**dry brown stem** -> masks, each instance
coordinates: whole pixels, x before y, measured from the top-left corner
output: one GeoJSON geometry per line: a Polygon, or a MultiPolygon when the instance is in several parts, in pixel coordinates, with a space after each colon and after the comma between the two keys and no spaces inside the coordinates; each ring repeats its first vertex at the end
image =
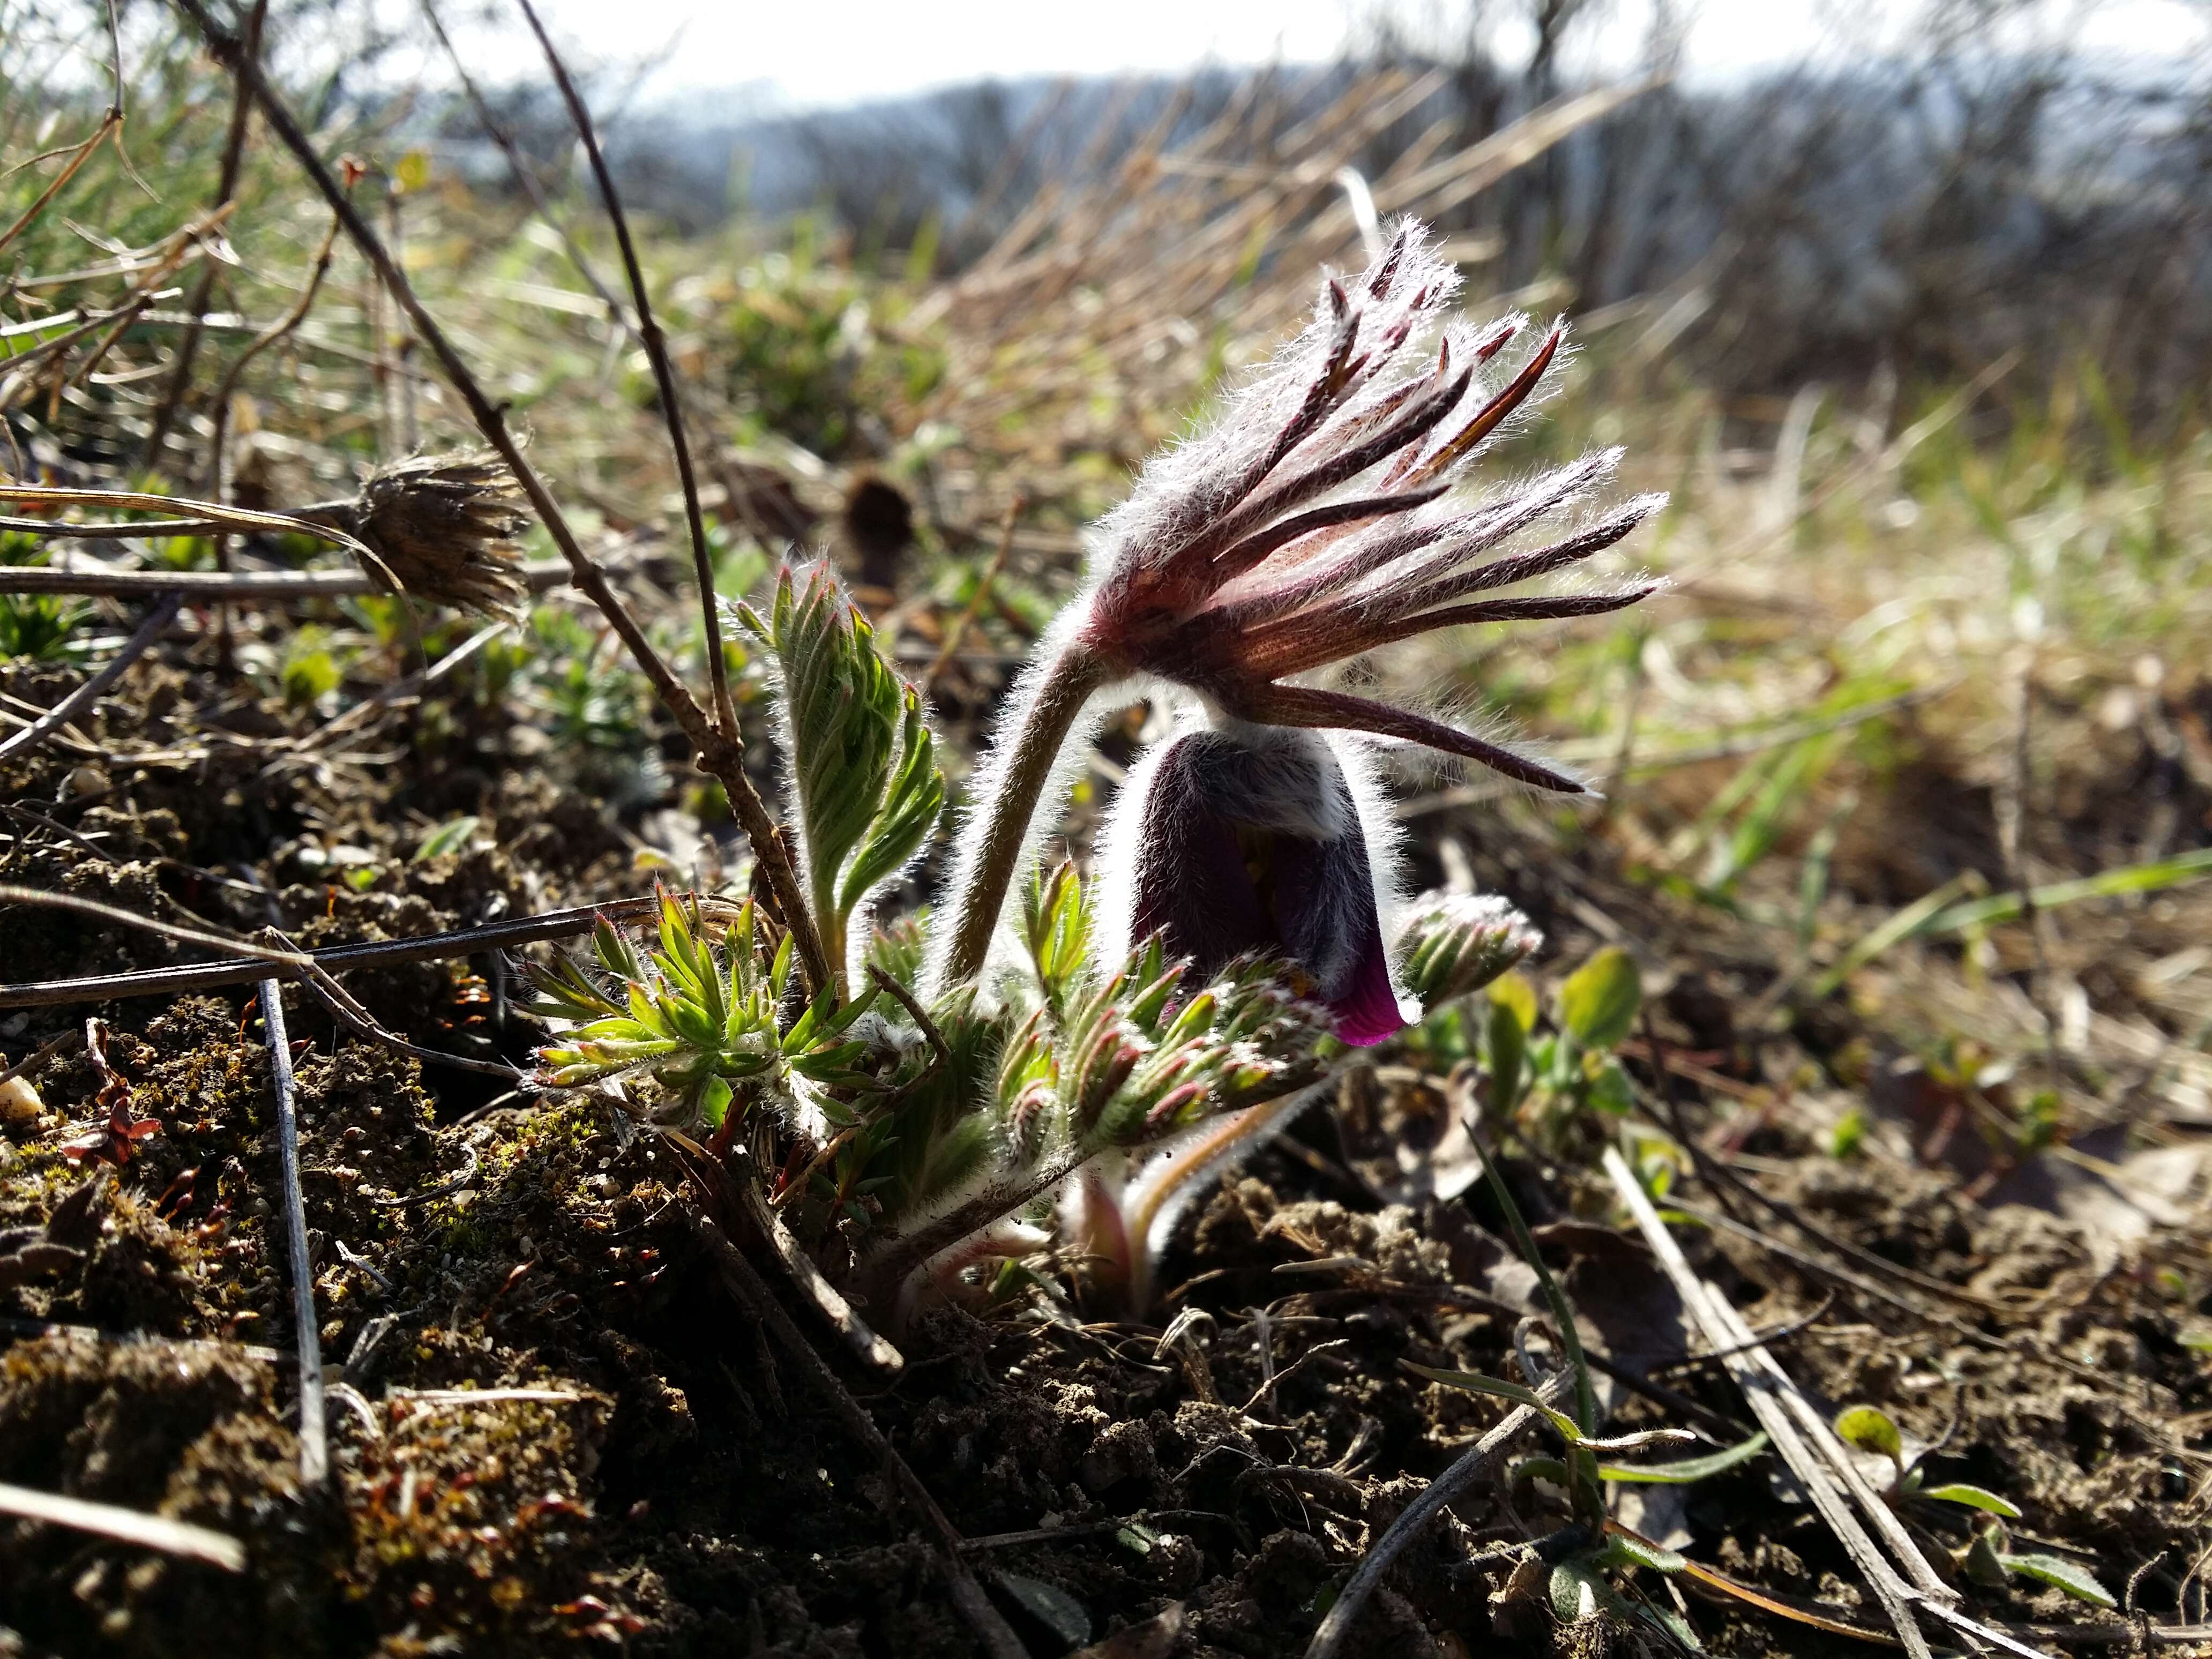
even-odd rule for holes
{"type": "Polygon", "coordinates": [[[704,769],[720,781],[792,930],[807,980],[817,988],[835,981],[783,839],[744,768],[744,746],[733,726],[720,726],[708,716],[652,643],[640,623],[579,542],[562,510],[450,338],[422,301],[381,240],[355,208],[287,106],[235,37],[218,24],[201,0],[174,0],[221,62],[252,92],[270,129],[295,156],[440,363],[486,441],[499,453],[528,496],[539,519],[574,573],[576,583],[608,619],[662,702],[694,745],[704,769]]]}

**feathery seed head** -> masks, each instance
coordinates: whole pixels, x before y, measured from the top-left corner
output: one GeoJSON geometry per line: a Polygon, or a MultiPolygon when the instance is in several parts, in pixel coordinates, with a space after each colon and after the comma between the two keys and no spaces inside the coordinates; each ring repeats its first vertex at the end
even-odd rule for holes
{"type": "Polygon", "coordinates": [[[1558,572],[1620,541],[1665,499],[1640,496],[1527,546],[1527,532],[1558,522],[1613,472],[1619,452],[1602,452],[1470,499],[1449,495],[1515,414],[1528,404],[1563,354],[1564,325],[1555,324],[1508,368],[1505,349],[1528,331],[1518,314],[1478,332],[1446,319],[1459,279],[1409,220],[1374,266],[1353,282],[1328,281],[1309,330],[1236,396],[1210,428],[1149,465],[1128,501],[1103,523],[1100,573],[1077,637],[1112,672],[1154,675],[1187,687],[1234,720],[1265,725],[1366,731],[1464,756],[1528,785],[1576,793],[1583,786],[1557,770],[1419,714],[1349,694],[1285,682],[1395,641],[1461,623],[1575,617],[1623,608],[1654,591],[1651,582],[1606,591],[1484,599],[1473,597],[1558,572]]]}

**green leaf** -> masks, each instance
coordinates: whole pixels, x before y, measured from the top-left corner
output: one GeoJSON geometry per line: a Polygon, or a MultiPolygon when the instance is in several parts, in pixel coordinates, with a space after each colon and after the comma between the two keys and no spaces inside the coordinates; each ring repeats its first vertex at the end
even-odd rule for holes
{"type": "Polygon", "coordinates": [[[1656,1465],[1600,1465],[1599,1474],[1605,1480],[1626,1483],[1689,1484],[1743,1465],[1765,1449],[1769,1437],[1762,1431],[1735,1445],[1706,1455],[1656,1465]]]}
{"type": "MultiPolygon", "coordinates": [[[[1516,1006],[1506,1000],[1498,999],[1494,985],[1487,1024],[1486,1104],[1493,1117],[1504,1120],[1520,1097],[1524,1071],[1527,1030],[1516,1006]]],[[[1509,975],[1507,981],[1519,983],[1516,976],[1509,975]]]]}
{"type": "Polygon", "coordinates": [[[2019,1519],[2021,1512],[2008,1500],[1983,1488],[1962,1483],[1952,1483],[1924,1489],[1917,1494],[1922,1498],[1966,1506],[1996,1515],[2006,1519],[2019,1519]]]}
{"type": "Polygon", "coordinates": [[[945,787],[918,690],[896,674],[878,651],[872,626],[845,599],[825,565],[807,570],[801,592],[789,568],[780,577],[769,620],[741,605],[738,620],[771,648],[775,659],[799,834],[813,907],[833,957],[841,966],[847,922],[871,890],[903,866],[933,829],[944,805],[945,787]]]}
{"type": "Polygon", "coordinates": [[[698,1108],[702,1119],[711,1127],[719,1128],[724,1121],[734,1094],[730,1084],[719,1076],[709,1077],[701,1091],[698,1108]]]}
{"type": "Polygon", "coordinates": [[[1534,1391],[1516,1383],[1474,1373],[1438,1370],[1401,1360],[1405,1369],[1428,1380],[1474,1393],[1500,1398],[1540,1411],[1572,1445],[1585,1437],[1573,1419],[1546,1404],[1534,1391]]]}
{"type": "Polygon", "coordinates": [[[2093,1575],[2074,1562],[2057,1556],[2039,1553],[2024,1554],[2005,1553],[1997,1558],[2005,1568],[2054,1587],[2085,1602],[2108,1609],[2117,1607],[2118,1601],[2093,1575]]]}
{"type": "Polygon", "coordinates": [[[1594,1068],[1588,1069],[1583,1097],[1589,1104],[1610,1116],[1625,1117],[1634,1109],[1633,1091],[1626,1073],[1618,1062],[1607,1057],[1594,1068]]]}
{"type": "Polygon", "coordinates": [[[866,840],[844,878],[838,898],[842,914],[849,915],[874,886],[896,873],[922,845],[940,817],[945,798],[945,781],[934,760],[934,739],[922,717],[920,692],[910,684],[904,685],[900,762],[866,840]]]}
{"type": "Polygon", "coordinates": [[[1634,1619],[1632,1608],[1588,1558],[1571,1558],[1554,1565],[1547,1587],[1553,1612],[1562,1623],[1571,1625],[1600,1613],[1608,1614],[1626,1624],[1634,1619]]]}
{"type": "Polygon", "coordinates": [[[1894,1421],[1876,1407],[1863,1404],[1850,1407],[1838,1414],[1833,1425],[1836,1433],[1849,1444],[1901,1463],[1903,1449],[1901,1435],[1894,1421]]]}
{"type": "Polygon", "coordinates": [[[1568,978],[1560,989],[1561,1023],[1583,1050],[1610,1051],[1626,1037],[1632,1028],[1641,1003],[1640,975],[1633,958],[1620,946],[1607,946],[1568,978]]]}
{"type": "Polygon", "coordinates": [[[1534,988],[1520,974],[1510,972],[1502,975],[1488,988],[1488,999],[1494,1008],[1505,1010],[1523,1036],[1534,1029],[1538,1012],[1538,1001],[1534,988]]]}
{"type": "Polygon", "coordinates": [[[1064,860],[1048,877],[1040,867],[1024,896],[1024,937],[1048,1007],[1056,1021],[1065,1018],[1065,1005],[1085,965],[1091,925],[1089,892],[1072,862],[1064,860]]]}
{"type": "Polygon", "coordinates": [[[1654,1625],[1663,1636],[1670,1637],[1691,1654],[1704,1655],[1706,1650],[1694,1629],[1682,1614],[1671,1607],[1650,1601],[1638,1603],[1637,1610],[1647,1621],[1654,1625]]]}
{"type": "Polygon", "coordinates": [[[1969,1581],[1985,1588],[2003,1589],[2008,1582],[2005,1567],[1994,1542],[1998,1529],[1993,1527],[1975,1534],[1966,1551],[1963,1563],[1963,1570],[1969,1581]]]}
{"type": "Polygon", "coordinates": [[[418,845],[414,856],[415,861],[423,861],[465,848],[482,821],[477,815],[464,815],[437,826],[426,834],[418,845]]]}
{"type": "Polygon", "coordinates": [[[1595,1566],[1639,1566],[1669,1574],[1683,1572],[1687,1565],[1685,1556],[1658,1546],[1619,1534],[1608,1534],[1602,1548],[1585,1559],[1595,1566]]]}

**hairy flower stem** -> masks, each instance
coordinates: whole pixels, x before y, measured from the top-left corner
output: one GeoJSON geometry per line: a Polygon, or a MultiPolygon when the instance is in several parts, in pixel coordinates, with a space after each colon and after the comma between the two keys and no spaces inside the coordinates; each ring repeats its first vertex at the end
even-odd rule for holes
{"type": "Polygon", "coordinates": [[[994,1184],[904,1236],[884,1240],[879,1255],[865,1261],[861,1268],[871,1303],[892,1306],[905,1279],[936,1254],[1008,1216],[1061,1182],[1099,1150],[1095,1147],[1070,1149],[1011,1179],[994,1184]]]}
{"type": "Polygon", "coordinates": [[[950,944],[936,988],[940,992],[971,982],[981,970],[1042,795],[1056,768],[1062,747],[1092,695],[1109,678],[1106,665],[1079,641],[1066,644],[1037,679],[1003,766],[994,764],[984,775],[980,787],[989,792],[972,809],[979,831],[974,863],[952,898],[950,944]]]}
{"type": "Polygon", "coordinates": [[[1194,1179],[1219,1170],[1226,1162],[1243,1160],[1317,1097],[1320,1085],[1299,1090],[1218,1120],[1144,1182],[1143,1190],[1121,1216],[1130,1252],[1129,1293],[1133,1311],[1140,1317],[1148,1311],[1151,1294],[1151,1235],[1163,1212],[1188,1198],[1194,1179]]]}

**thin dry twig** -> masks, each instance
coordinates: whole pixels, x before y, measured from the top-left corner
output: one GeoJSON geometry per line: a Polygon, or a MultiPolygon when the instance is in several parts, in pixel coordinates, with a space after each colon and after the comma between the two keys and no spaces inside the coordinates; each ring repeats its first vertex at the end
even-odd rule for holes
{"type": "Polygon", "coordinates": [[[852,1437],[881,1462],[905,1499],[936,1540],[951,1600],[993,1659],[1028,1659],[1026,1649],[992,1603],[962,1559],[963,1539],[922,1482],[783,1310],[766,1283],[716,1224],[696,1204],[684,1200],[681,1211],[733,1295],[753,1317],[765,1326],[824,1398],[852,1437]]]}
{"type": "MultiPolygon", "coordinates": [[[[41,903],[70,908],[125,925],[143,926],[181,939],[248,954],[212,962],[66,980],[0,986],[0,1008],[106,1001],[128,996],[164,995],[256,981],[269,975],[269,963],[292,970],[277,977],[303,977],[311,968],[328,972],[451,958],[585,934],[601,915],[619,924],[657,915],[659,898],[649,896],[619,899],[416,938],[332,946],[310,953],[274,950],[203,932],[162,924],[95,902],[0,884],[0,902],[41,903]]],[[[740,907],[726,900],[690,895],[710,915],[736,916],[740,907]]]]}
{"type": "MultiPolygon", "coordinates": [[[[1370,1596],[1398,1558],[1437,1515],[1474,1486],[1493,1469],[1512,1442],[1539,1419],[1535,1408],[1519,1405],[1433,1481],[1405,1510],[1371,1548],[1324,1616],[1305,1652],[1305,1659],[1334,1659],[1370,1596]]],[[[1571,1378],[1564,1370],[1546,1379],[1536,1391],[1547,1405],[1557,1405],[1565,1394],[1571,1378]]]]}
{"type": "Polygon", "coordinates": [[[744,769],[744,745],[733,725],[724,728],[708,716],[648,638],[642,626],[583,549],[565,514],[453,343],[422,302],[383,242],[355,208],[287,105],[234,35],[217,23],[202,0],[174,0],[216,56],[252,92],[268,125],[303,168],[435,357],[486,441],[497,451],[531,501],[538,518],[574,571],[576,583],[605,616],[659,698],[697,751],[705,769],[720,781],[794,936],[802,966],[814,988],[836,982],[782,836],[744,769]]]}
{"type": "MultiPolygon", "coordinates": [[[[222,572],[197,571],[181,572],[33,566],[0,568],[0,593],[64,593],[119,598],[170,593],[242,604],[386,594],[392,591],[389,582],[366,572],[339,570],[222,572]]],[[[86,527],[87,535],[116,539],[123,536],[197,533],[222,528],[211,520],[187,520],[155,526],[86,527]]],[[[530,592],[540,593],[569,582],[574,573],[564,561],[538,561],[521,567],[519,575],[530,592]]],[[[0,530],[31,526],[42,521],[0,520],[0,530]]],[[[46,523],[39,533],[62,534],[62,527],[46,523]]]]}
{"type": "Polygon", "coordinates": [[[296,1351],[300,1371],[300,1470],[302,1485],[312,1489],[322,1486],[329,1475],[329,1449],[319,1333],[301,1180],[295,1080],[278,981],[265,978],[258,988],[277,1110],[276,1123],[289,1261],[291,1271],[296,1351]]]}
{"type": "MultiPolygon", "coordinates": [[[[781,1260],[793,1283],[830,1324],[849,1351],[863,1363],[888,1376],[902,1372],[906,1362],[898,1350],[871,1328],[823,1275],[762,1195],[760,1181],[746,1159],[738,1178],[727,1185],[746,1225],[781,1260]]],[[[738,1164],[744,1155],[734,1152],[730,1161],[738,1164]]]]}
{"type": "MultiPolygon", "coordinates": [[[[213,263],[204,264],[185,309],[190,319],[177,343],[169,381],[151,417],[144,454],[145,467],[157,471],[173,422],[190,385],[198,350],[204,331],[204,318],[219,270],[213,263]]],[[[212,208],[225,210],[235,198],[252,109],[252,100],[243,87],[236,88],[212,208]]],[[[244,24],[243,51],[257,59],[269,0],[256,0],[244,24]]]]}
{"type": "Polygon", "coordinates": [[[42,1492],[9,1484],[0,1484],[0,1513],[64,1527],[210,1564],[229,1572],[243,1572],[246,1565],[246,1551],[240,1540],[211,1529],[115,1505],[42,1492]]]}
{"type": "MultiPolygon", "coordinates": [[[[301,980],[321,998],[335,1020],[357,1036],[425,1062],[480,1073],[513,1082],[520,1075],[511,1065],[476,1060],[419,1046],[384,1028],[313,957],[295,951],[264,946],[199,929],[185,927],[82,898],[11,884],[0,884],[0,902],[69,910],[188,942],[217,945],[292,969],[291,973],[273,977],[301,980]]],[[[42,988],[12,988],[35,993],[20,1006],[83,999],[36,995],[42,988]]],[[[265,969],[221,982],[270,978],[265,969]]]]}
{"type": "Polygon", "coordinates": [[[100,143],[120,126],[124,117],[119,107],[111,106],[106,112],[94,134],[76,149],[65,166],[7,230],[0,233],[0,251],[3,251],[33,222],[87,162],[100,143]]]}
{"type": "MultiPolygon", "coordinates": [[[[302,970],[315,965],[313,958],[303,953],[260,945],[203,929],[191,928],[70,894],[56,893],[13,884],[0,884],[0,904],[16,903],[65,910],[180,940],[242,953],[257,963],[272,963],[302,970]]],[[[264,977],[266,969],[242,974],[237,982],[264,977]]],[[[0,1006],[34,1006],[27,1003],[0,1006]]]]}
{"type": "Polygon", "coordinates": [[[314,304],[331,264],[340,225],[335,216],[318,246],[304,283],[290,306],[250,341],[230,364],[212,399],[213,433],[210,441],[208,498],[220,503],[223,497],[228,428],[232,398],[245,372],[258,356],[288,337],[305,320],[314,304]]]}
{"type": "Polygon", "coordinates": [[[653,370],[677,468],[692,549],[705,635],[714,713],[726,732],[737,732],[737,718],[729,690],[711,558],[678,385],[664,337],[651,307],[649,293],[621,199],[602,153],[589,112],[530,0],[516,0],[540,46],[584,147],[618,245],[637,315],[637,331],[653,370]]]}
{"type": "Polygon", "coordinates": [[[0,1072],[0,1085],[26,1074],[46,1060],[76,1045],[83,1040],[82,1029],[72,1026],[0,1072]]]}
{"type": "Polygon", "coordinates": [[[555,215],[541,185],[511,136],[500,125],[448,35],[432,0],[421,0],[421,8],[482,128],[508,161],[510,171],[539,218],[560,241],[572,266],[607,308],[611,323],[623,332],[635,337],[637,331],[621,302],[600,278],[574,236],[555,215]]]}
{"type": "Polygon", "coordinates": [[[25,752],[86,711],[154,645],[174,621],[182,605],[182,594],[170,590],[161,599],[124,647],[100,669],[41,716],[0,742],[0,760],[25,752]]]}

